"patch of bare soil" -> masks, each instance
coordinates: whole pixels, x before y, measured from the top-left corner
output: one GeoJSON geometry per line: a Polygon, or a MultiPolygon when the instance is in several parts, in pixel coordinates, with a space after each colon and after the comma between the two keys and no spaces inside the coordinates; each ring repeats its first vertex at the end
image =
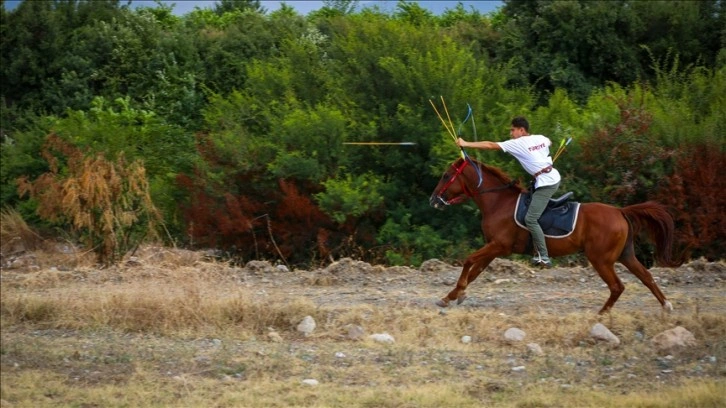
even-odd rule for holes
{"type": "MultiPolygon", "coordinates": [[[[211,279],[234,279],[234,287],[249,288],[261,296],[276,298],[305,297],[320,306],[386,305],[393,303],[426,309],[435,308],[434,302],[454,288],[462,268],[434,259],[426,261],[418,268],[400,266],[386,267],[346,258],[337,261],[325,267],[311,270],[296,269],[291,271],[283,265],[262,261],[250,261],[243,267],[232,267],[225,263],[209,261],[203,252],[152,247],[148,247],[122,265],[106,269],[97,269],[69,264],[62,258],[42,259],[44,255],[33,253],[5,260],[0,270],[0,281],[4,287],[25,287],[52,290],[72,284],[90,285],[149,279],[162,279],[172,271],[181,268],[196,268],[211,279]]],[[[539,269],[507,259],[495,259],[467,289],[468,299],[460,306],[480,310],[501,310],[511,313],[542,311],[561,314],[585,311],[597,312],[609,296],[609,289],[591,267],[554,267],[550,269],[539,269]]],[[[654,279],[665,295],[674,304],[674,314],[725,310],[726,263],[695,260],[676,268],[650,268],[654,279]]],[[[622,265],[616,263],[616,271],[625,286],[625,291],[614,306],[613,311],[660,309],[659,303],[643,284],[622,265]]]]}
{"type": "MultiPolygon", "coordinates": [[[[448,293],[455,285],[462,269],[434,259],[425,262],[418,268],[376,266],[346,258],[334,263],[323,269],[286,271],[265,262],[253,262],[247,265],[241,279],[245,286],[258,289],[260,293],[274,297],[303,296],[312,299],[316,304],[337,306],[361,304],[385,305],[393,302],[412,307],[435,308],[434,302],[448,293]]],[[[609,297],[609,289],[591,267],[556,267],[549,269],[538,269],[506,259],[496,259],[467,289],[468,298],[460,307],[505,311],[509,314],[542,311],[560,314],[587,311],[597,312],[609,297]]],[[[697,260],[678,268],[652,268],[651,272],[662,291],[673,304],[675,313],[693,313],[696,308],[701,311],[726,311],[724,290],[726,279],[726,265],[697,260]]],[[[616,269],[626,288],[614,307],[614,311],[660,309],[658,301],[637,278],[621,265],[617,265],[616,269]]]]}
{"type": "MultiPolygon", "coordinates": [[[[107,291],[127,285],[155,285],[173,288],[178,275],[171,271],[186,270],[218,283],[213,296],[223,297],[243,289],[254,301],[270,305],[300,297],[322,310],[316,331],[309,338],[295,331],[296,323],[262,330],[250,339],[229,338],[222,329],[219,338],[191,330],[190,336],[118,331],[111,327],[78,330],[30,324],[3,324],[0,360],[4,382],[11,380],[17,390],[22,374],[45,370],[62,376],[69,387],[111,384],[123,387],[142,372],[150,374],[151,381],[187,382],[195,378],[229,381],[300,382],[309,378],[333,384],[342,395],[357,387],[377,387],[389,399],[397,394],[390,387],[425,387],[433,381],[455,388],[464,383],[470,390],[467,397],[493,407],[499,394],[516,401],[522,388],[579,386],[619,393],[641,389],[634,381],[675,385],[697,377],[723,382],[726,372],[726,346],[723,313],[726,308],[726,263],[696,260],[677,268],[651,268],[654,278],[675,309],[666,315],[650,291],[621,265],[616,268],[626,288],[609,316],[595,317],[610,293],[592,267],[558,267],[542,270],[506,259],[497,259],[467,288],[468,299],[461,305],[441,310],[433,303],[454,288],[461,268],[434,259],[425,262],[418,268],[380,266],[345,258],[319,269],[293,271],[266,261],[251,261],[243,267],[207,260],[202,253],[161,248],[145,248],[139,255],[120,266],[103,270],[78,266],[50,265],[37,255],[30,259],[9,261],[0,271],[3,293],[21,297],[37,293],[71,299],[82,290],[107,291]],[[324,313],[340,315],[357,308],[369,308],[372,315],[385,315],[376,328],[364,327],[366,336],[389,323],[399,326],[397,349],[384,349],[375,344],[354,341],[338,327],[325,331],[324,313]],[[698,348],[677,356],[652,354],[648,342],[655,328],[668,328],[697,320],[704,315],[709,321],[698,323],[698,348]],[[628,336],[618,352],[600,348],[578,327],[573,339],[566,338],[574,330],[542,327],[538,321],[583,325],[586,334],[593,322],[612,323],[614,315],[621,327],[617,335],[628,336]],[[529,322],[527,339],[519,348],[502,342],[503,331],[516,322],[529,322]],[[546,357],[539,358],[523,345],[529,342],[540,342],[546,357]],[[435,335],[442,328],[452,333],[448,344],[435,335]],[[489,326],[466,319],[468,315],[493,321],[489,326]],[[648,319],[663,320],[650,328],[648,319]],[[472,344],[462,344],[464,337],[473,338],[472,344]],[[587,316],[568,321],[567,315],[587,316]],[[623,318],[636,315],[634,323],[623,318]]],[[[4,387],[2,399],[25,407],[36,400],[4,387]]],[[[397,401],[383,399],[368,401],[367,406],[397,406],[397,401]]],[[[250,405],[271,406],[262,394],[250,405]]],[[[293,401],[279,406],[311,404],[293,401]]],[[[190,296],[211,296],[190,291],[190,296]]],[[[280,391],[270,387],[268,394],[280,391]]],[[[3,315],[12,313],[4,307],[3,315]]]]}

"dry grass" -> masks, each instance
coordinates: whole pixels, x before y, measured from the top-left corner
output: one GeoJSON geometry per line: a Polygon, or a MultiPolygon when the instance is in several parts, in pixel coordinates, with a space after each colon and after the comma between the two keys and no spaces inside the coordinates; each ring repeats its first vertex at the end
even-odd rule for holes
{"type": "Polygon", "coordinates": [[[9,208],[3,208],[0,212],[0,253],[5,256],[26,250],[34,250],[42,248],[44,242],[42,238],[30,228],[22,217],[16,210],[9,208]]]}
{"type": "MultiPolygon", "coordinates": [[[[0,407],[72,406],[195,407],[484,407],[723,407],[726,348],[726,315],[707,311],[665,315],[649,310],[621,310],[605,317],[574,309],[566,314],[530,310],[522,313],[465,306],[440,314],[437,309],[398,302],[332,302],[323,306],[307,294],[315,290],[333,299],[343,291],[369,291],[385,298],[390,292],[330,281],[330,274],[320,274],[328,284],[315,286],[318,280],[303,272],[268,275],[205,260],[197,253],[149,247],[138,256],[142,266],[97,270],[87,267],[70,270],[3,271],[0,304],[0,326],[2,330],[0,407]],[[699,340],[699,346],[664,357],[653,351],[647,338],[676,325],[686,326],[699,340]],[[543,348],[544,355],[533,355],[524,344],[508,344],[501,334],[511,326],[521,327],[543,348]],[[379,344],[367,339],[355,342],[346,336],[348,325],[360,325],[369,333],[387,332],[396,338],[396,344],[379,344]],[[622,339],[621,347],[613,348],[591,340],[588,329],[600,320],[622,339]],[[295,330],[296,324],[307,314],[314,317],[319,327],[308,338],[295,330]],[[321,382],[314,388],[301,383],[309,377],[321,382]],[[282,343],[267,336],[272,329],[280,335],[282,343]],[[472,336],[471,344],[461,343],[462,334],[472,336]],[[525,366],[524,371],[512,371],[515,366],[525,366]]],[[[400,279],[378,270],[375,281],[386,282],[400,279]]]]}
{"type": "MultiPolygon", "coordinates": [[[[72,268],[89,267],[95,263],[95,257],[92,252],[79,250],[72,244],[68,242],[61,243],[45,239],[30,227],[16,210],[4,207],[0,212],[0,267],[22,268],[40,271],[47,271],[51,268],[68,270],[72,268]]],[[[39,276],[40,279],[52,279],[52,276],[39,276]]]]}

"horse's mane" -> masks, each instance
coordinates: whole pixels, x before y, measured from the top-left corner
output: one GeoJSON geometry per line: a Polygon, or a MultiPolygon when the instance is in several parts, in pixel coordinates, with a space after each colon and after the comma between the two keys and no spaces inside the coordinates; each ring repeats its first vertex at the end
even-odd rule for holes
{"type": "Polygon", "coordinates": [[[502,184],[510,184],[520,190],[524,191],[524,190],[519,179],[515,180],[508,176],[505,172],[498,168],[491,166],[487,165],[476,160],[472,159],[472,162],[476,164],[479,168],[500,180],[502,184]]]}

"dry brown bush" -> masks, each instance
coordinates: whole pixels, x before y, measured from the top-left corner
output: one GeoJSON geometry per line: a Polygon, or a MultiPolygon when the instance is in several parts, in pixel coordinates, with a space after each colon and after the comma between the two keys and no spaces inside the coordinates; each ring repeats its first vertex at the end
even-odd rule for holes
{"type": "Polygon", "coordinates": [[[20,213],[11,208],[3,208],[0,212],[0,252],[3,257],[27,251],[40,249],[44,246],[44,242],[43,238],[29,227],[20,213]]]}
{"type": "Polygon", "coordinates": [[[79,235],[86,247],[91,249],[97,254],[99,262],[107,266],[117,262],[145,238],[157,236],[157,228],[162,222],[162,217],[152,202],[145,167],[141,161],[127,162],[122,152],[112,159],[107,159],[103,154],[84,152],[55,134],[49,134],[42,153],[50,167],[50,171],[31,181],[24,177],[18,178],[18,190],[21,197],[27,194],[38,201],[38,215],[46,220],[65,224],[79,235]]]}

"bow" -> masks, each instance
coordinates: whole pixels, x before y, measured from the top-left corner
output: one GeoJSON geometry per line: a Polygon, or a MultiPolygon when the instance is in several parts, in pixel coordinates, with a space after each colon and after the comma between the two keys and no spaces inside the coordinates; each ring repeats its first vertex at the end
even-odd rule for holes
{"type": "MultiPolygon", "coordinates": [[[[456,144],[457,140],[457,135],[462,135],[462,128],[467,121],[471,118],[474,135],[476,135],[476,130],[474,120],[472,114],[473,114],[473,110],[467,102],[467,113],[464,119],[460,124],[455,135],[454,131],[454,127],[452,122],[445,102],[443,96],[440,96],[444,112],[445,112],[448,120],[448,124],[439,112],[434,103],[430,98],[429,101],[437,115],[447,131],[456,144]]],[[[477,187],[480,187],[483,181],[483,175],[480,168],[474,162],[466,152],[463,147],[460,147],[461,156],[464,160],[470,163],[477,173],[479,180],[477,187]]]]}

